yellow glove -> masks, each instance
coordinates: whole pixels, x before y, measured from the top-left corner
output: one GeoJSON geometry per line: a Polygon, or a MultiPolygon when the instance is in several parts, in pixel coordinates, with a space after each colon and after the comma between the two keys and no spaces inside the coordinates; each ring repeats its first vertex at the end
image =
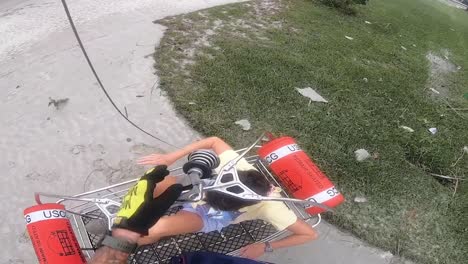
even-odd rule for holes
{"type": "Polygon", "coordinates": [[[122,205],[114,221],[114,227],[130,230],[144,235],[148,235],[148,229],[154,225],[165,213],[180,195],[183,189],[182,185],[176,184],[171,186],[157,198],[153,198],[153,192],[156,184],[164,179],[169,173],[166,165],[160,165],[148,171],[140,179],[127,193],[123,198],[122,205]]]}

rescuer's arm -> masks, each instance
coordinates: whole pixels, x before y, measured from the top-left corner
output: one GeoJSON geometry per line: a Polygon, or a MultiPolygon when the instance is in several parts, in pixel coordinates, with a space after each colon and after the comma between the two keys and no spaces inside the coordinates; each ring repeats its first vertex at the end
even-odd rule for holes
{"type": "MultiPolygon", "coordinates": [[[[90,260],[89,264],[126,264],[128,260],[129,253],[118,250],[107,246],[103,246],[96,251],[94,257],[90,260]]],[[[117,228],[113,230],[112,235],[115,238],[129,243],[136,244],[138,239],[141,235],[138,233],[124,229],[117,228]]]]}
{"type": "Polygon", "coordinates": [[[159,220],[175,201],[179,196],[182,191],[182,186],[178,184],[171,185],[161,194],[153,199],[153,192],[157,183],[162,181],[169,173],[167,166],[163,165],[154,168],[146,172],[144,176],[132,187],[124,197],[122,201],[122,205],[115,218],[112,233],[112,237],[106,237],[102,243],[104,246],[98,249],[89,264],[122,264],[127,263],[128,256],[136,247],[138,238],[144,235],[148,235],[148,230],[159,220]]]}
{"type": "Polygon", "coordinates": [[[137,162],[138,164],[143,165],[165,165],[169,166],[179,159],[187,155],[196,150],[201,149],[212,149],[215,153],[219,155],[227,150],[231,150],[232,148],[231,146],[221,139],[217,137],[209,137],[192,143],[180,149],[170,153],[165,154],[161,154],[157,153],[142,157],[137,162]]]}

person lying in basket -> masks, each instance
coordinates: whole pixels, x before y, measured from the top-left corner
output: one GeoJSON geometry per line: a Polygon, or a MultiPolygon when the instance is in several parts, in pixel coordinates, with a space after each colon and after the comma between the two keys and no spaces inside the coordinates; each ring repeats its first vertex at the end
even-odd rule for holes
{"type": "MultiPolygon", "coordinates": [[[[258,258],[266,252],[270,252],[276,249],[302,244],[316,239],[318,235],[314,229],[305,222],[297,217],[283,202],[275,201],[247,201],[215,191],[207,191],[203,202],[185,204],[181,210],[174,215],[162,217],[155,225],[150,228],[147,236],[139,238],[138,245],[151,244],[165,237],[189,233],[219,231],[226,226],[248,220],[261,219],[271,224],[280,231],[286,229],[293,234],[273,242],[251,244],[241,249],[241,256],[251,258],[258,258]]],[[[171,165],[179,159],[198,149],[211,149],[220,157],[220,164],[216,170],[217,173],[226,163],[238,156],[231,146],[218,137],[209,137],[190,144],[179,150],[166,154],[154,154],[146,156],[138,160],[139,165],[171,165]]],[[[241,159],[236,165],[240,181],[257,193],[264,196],[277,196],[281,195],[273,187],[264,176],[245,160],[241,159]]],[[[168,187],[177,183],[176,176],[168,176],[157,185],[154,192],[154,198],[165,191],[168,187]]]]}

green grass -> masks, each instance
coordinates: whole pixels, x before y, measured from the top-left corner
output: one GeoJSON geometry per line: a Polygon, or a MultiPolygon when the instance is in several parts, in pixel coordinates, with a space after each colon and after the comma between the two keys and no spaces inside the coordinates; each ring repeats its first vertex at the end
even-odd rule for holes
{"type": "Polygon", "coordinates": [[[238,147],[246,146],[265,130],[294,137],[338,187],[348,199],[335,214],[326,216],[328,220],[377,246],[421,263],[467,263],[468,249],[468,182],[460,182],[454,195],[454,184],[433,178],[429,173],[466,177],[468,173],[468,153],[456,163],[463,152],[462,147],[468,145],[468,114],[462,110],[455,112],[449,107],[467,109],[468,102],[463,96],[468,89],[468,13],[431,0],[371,0],[368,6],[358,7],[358,16],[347,16],[314,1],[296,0],[292,1],[269,1],[278,8],[270,9],[260,1],[225,6],[163,20],[168,29],[155,56],[162,87],[168,94],[179,112],[201,133],[223,137],[238,147]],[[429,51],[442,56],[446,48],[450,53],[449,60],[463,69],[443,76],[448,95],[443,99],[434,98],[428,90],[430,86],[429,63],[425,56],[429,51]],[[312,86],[330,103],[309,103],[293,88],[312,86]],[[356,163],[353,152],[360,148],[366,148],[374,157],[362,163],[356,163]],[[244,117],[251,121],[252,131],[244,132],[233,122],[244,117]],[[368,203],[353,203],[355,196],[366,196],[368,203]],[[416,132],[407,133],[399,125],[411,126],[416,132]],[[434,136],[427,131],[432,126],[440,131],[434,136]],[[352,41],[345,39],[345,35],[353,37],[352,41]],[[365,19],[373,24],[364,24],[365,19]]]}

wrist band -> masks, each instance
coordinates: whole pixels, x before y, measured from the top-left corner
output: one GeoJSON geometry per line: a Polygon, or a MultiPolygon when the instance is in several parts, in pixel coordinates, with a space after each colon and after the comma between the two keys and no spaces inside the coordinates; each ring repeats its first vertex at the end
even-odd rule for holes
{"type": "Polygon", "coordinates": [[[105,246],[127,253],[133,253],[137,247],[137,243],[132,243],[121,239],[106,235],[104,239],[101,243],[101,245],[105,246]]]}

